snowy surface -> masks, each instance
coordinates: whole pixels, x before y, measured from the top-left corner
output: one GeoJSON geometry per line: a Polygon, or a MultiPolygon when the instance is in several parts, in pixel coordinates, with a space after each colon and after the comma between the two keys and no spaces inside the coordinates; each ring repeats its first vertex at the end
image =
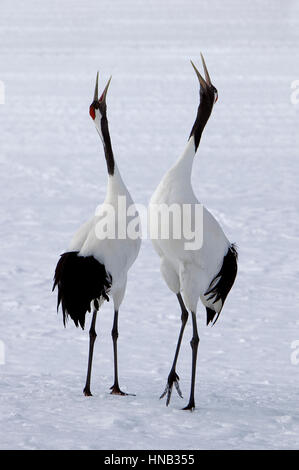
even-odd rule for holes
{"type": "Polygon", "coordinates": [[[291,343],[299,339],[299,217],[299,171],[298,138],[299,108],[290,101],[292,81],[299,79],[299,9],[297,1],[178,0],[118,1],[2,0],[0,22],[0,78],[6,86],[5,104],[0,106],[1,229],[0,298],[0,339],[5,346],[5,364],[0,366],[0,449],[272,449],[299,448],[299,366],[291,363],[291,343]],[[204,53],[219,99],[204,134],[194,167],[193,184],[198,197],[217,217],[231,241],[239,244],[239,276],[216,326],[207,329],[203,307],[198,310],[200,339],[196,391],[196,410],[192,413],[180,411],[188,401],[191,363],[191,325],[187,326],[178,366],[184,401],[174,394],[169,408],[159,397],[166,384],[180,325],[180,312],[175,298],[163,283],[159,271],[159,261],[148,240],[144,242],[138,260],[130,272],[127,293],[120,312],[119,358],[121,387],[137,396],[118,397],[108,394],[113,378],[111,330],[113,317],[109,303],[100,310],[92,383],[93,397],[86,399],[82,394],[85,379],[88,345],[88,328],[83,332],[70,323],[65,330],[56,311],[56,295],[51,293],[53,272],[59,255],[65,250],[75,229],[92,214],[105,195],[106,173],[102,147],[88,114],[97,69],[103,86],[111,73],[113,77],[107,102],[113,146],[119,167],[136,202],[146,204],[159,180],[183,149],[197,110],[199,86],[189,61],[190,57],[200,66],[200,50],[204,53]]]}

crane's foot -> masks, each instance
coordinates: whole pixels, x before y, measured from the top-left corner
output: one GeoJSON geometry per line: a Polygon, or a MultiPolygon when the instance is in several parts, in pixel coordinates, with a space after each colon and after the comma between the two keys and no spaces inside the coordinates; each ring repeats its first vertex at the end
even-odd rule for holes
{"type": "Polygon", "coordinates": [[[175,385],[176,390],[178,394],[181,398],[183,398],[179,385],[179,377],[176,373],[176,372],[172,370],[169,375],[168,377],[168,381],[164,391],[160,397],[161,400],[165,395],[167,395],[166,402],[166,406],[170,405],[169,404],[172,392],[173,385],[175,385]]]}
{"type": "Polygon", "coordinates": [[[188,410],[192,412],[195,408],[195,403],[194,399],[191,398],[189,401],[188,405],[185,407],[181,409],[183,410],[188,410]]]}
{"type": "Polygon", "coordinates": [[[136,396],[133,394],[126,393],[122,391],[121,390],[117,384],[115,385],[114,383],[114,385],[110,387],[111,392],[110,393],[114,395],[127,396],[136,396]]]}
{"type": "Polygon", "coordinates": [[[83,394],[86,396],[93,396],[91,392],[89,387],[86,386],[83,391],[83,394]]]}

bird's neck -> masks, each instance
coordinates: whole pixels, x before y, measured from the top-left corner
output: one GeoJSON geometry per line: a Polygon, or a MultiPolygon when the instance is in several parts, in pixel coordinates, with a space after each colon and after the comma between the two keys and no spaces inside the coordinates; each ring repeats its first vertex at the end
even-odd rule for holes
{"type": "Polygon", "coordinates": [[[114,198],[120,195],[124,195],[127,199],[130,198],[128,191],[123,181],[120,173],[114,158],[111,142],[108,123],[107,116],[102,116],[100,123],[100,135],[102,139],[106,162],[107,166],[108,176],[108,182],[107,187],[106,200],[114,200],[114,198]]]}
{"type": "Polygon", "coordinates": [[[115,169],[115,162],[112,147],[109,130],[108,121],[106,116],[101,118],[101,133],[103,144],[108,173],[110,176],[114,175],[115,169]]]}
{"type": "Polygon", "coordinates": [[[200,105],[199,105],[196,118],[191,131],[190,136],[184,151],[180,157],[175,164],[171,171],[175,173],[176,178],[180,178],[186,181],[191,181],[191,176],[193,161],[199,145],[202,133],[209,118],[212,110],[213,104],[206,99],[205,97],[201,97],[200,105]]]}
{"type": "Polygon", "coordinates": [[[208,120],[211,114],[213,106],[213,102],[207,97],[201,96],[196,118],[191,131],[189,138],[194,137],[194,141],[195,153],[197,151],[203,131],[208,120]]]}
{"type": "Polygon", "coordinates": [[[116,163],[114,165],[114,170],[113,174],[108,174],[107,196],[108,198],[116,196],[120,196],[122,195],[127,197],[128,193],[128,191],[124,182],[122,178],[119,170],[116,163]]]}
{"type": "Polygon", "coordinates": [[[191,179],[191,175],[194,158],[196,151],[195,152],[194,136],[190,136],[187,144],[182,154],[177,161],[173,167],[170,172],[175,174],[176,178],[180,177],[184,180],[191,179]]]}

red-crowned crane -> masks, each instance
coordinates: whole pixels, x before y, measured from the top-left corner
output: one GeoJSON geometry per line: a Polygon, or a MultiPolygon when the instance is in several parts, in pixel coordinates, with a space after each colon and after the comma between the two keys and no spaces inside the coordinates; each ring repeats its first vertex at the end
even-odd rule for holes
{"type": "MultiPolygon", "coordinates": [[[[195,384],[197,353],[199,340],[196,317],[197,306],[199,298],[206,309],[207,317],[207,324],[216,322],[237,274],[237,252],[234,244],[230,243],[219,224],[213,216],[205,207],[201,206],[200,228],[202,236],[202,245],[196,249],[186,249],[185,243],[190,241],[183,236],[179,238],[174,236],[174,229],[182,224],[182,220],[175,220],[176,215],[181,217],[182,211],[173,216],[172,223],[169,218],[169,213],[161,213],[160,226],[169,225],[169,238],[158,237],[152,239],[154,247],[161,259],[161,273],[169,288],[177,296],[181,309],[181,326],[173,363],[168,378],[166,387],[160,398],[166,396],[166,406],[170,401],[173,385],[175,385],[178,394],[182,397],[179,385],[179,378],[176,372],[176,366],[183,335],[188,316],[188,309],[192,313],[193,335],[191,340],[192,360],[191,390],[188,405],[182,409],[191,410],[195,408],[194,390],[195,384]]],[[[193,209],[192,214],[194,224],[194,208],[199,205],[191,184],[191,176],[193,161],[199,145],[202,133],[211,113],[218,96],[217,90],[212,84],[203,56],[201,55],[205,77],[205,81],[191,60],[200,84],[200,101],[195,121],[193,126],[184,152],[171,169],[166,173],[153,195],[150,202],[150,208],[176,205],[181,208],[188,205],[193,209]]],[[[155,233],[152,224],[158,224],[157,219],[152,219],[151,211],[151,234],[155,233]]]]}
{"type": "Polygon", "coordinates": [[[114,382],[111,388],[111,394],[126,395],[119,387],[118,374],[117,344],[118,332],[118,317],[119,309],[125,294],[128,271],[138,256],[141,242],[140,236],[129,237],[127,231],[128,224],[132,221],[132,217],[127,217],[127,212],[123,213],[124,209],[130,208],[130,214],[136,213],[134,219],[136,227],[140,221],[132,199],[122,179],[114,158],[108,127],[106,97],[111,77],[99,99],[98,94],[98,80],[99,74],[97,73],[96,83],[93,102],[90,106],[89,113],[102,140],[108,173],[108,182],[105,203],[97,209],[96,214],[79,229],[74,236],[67,252],[61,255],[56,267],[53,288],[58,287],[58,299],[57,310],[61,303],[64,325],[69,315],[77,327],[79,325],[84,329],[86,313],[92,309],[93,313],[89,334],[90,338],[88,365],[86,383],[83,393],[87,396],[91,396],[90,385],[94,344],[97,335],[95,330],[97,313],[102,302],[112,296],[114,307],[114,319],[112,331],[114,358],[114,382]],[[98,225],[105,215],[105,222],[115,233],[115,237],[99,236],[98,225]],[[122,222],[121,230],[122,236],[117,237],[119,226],[122,222]]]}

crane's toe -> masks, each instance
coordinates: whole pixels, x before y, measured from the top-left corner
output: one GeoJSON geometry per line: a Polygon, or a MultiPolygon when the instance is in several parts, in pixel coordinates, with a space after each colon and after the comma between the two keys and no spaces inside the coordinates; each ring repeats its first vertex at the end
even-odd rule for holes
{"type": "Polygon", "coordinates": [[[195,403],[193,402],[189,402],[187,406],[181,409],[184,410],[188,410],[192,412],[195,408],[195,403]]]}
{"type": "Polygon", "coordinates": [[[86,396],[93,396],[90,390],[90,388],[86,387],[85,387],[83,391],[83,394],[86,396]]]}
{"type": "Polygon", "coordinates": [[[110,387],[111,392],[110,393],[114,395],[127,396],[136,396],[135,394],[127,393],[126,393],[122,391],[121,390],[118,385],[114,385],[110,387]]]}
{"type": "Polygon", "coordinates": [[[166,406],[170,405],[169,404],[172,392],[172,390],[174,384],[178,394],[181,398],[183,398],[179,385],[179,377],[176,373],[175,371],[171,371],[168,377],[168,381],[166,386],[165,389],[160,397],[161,400],[165,395],[167,395],[166,402],[166,406]]]}

